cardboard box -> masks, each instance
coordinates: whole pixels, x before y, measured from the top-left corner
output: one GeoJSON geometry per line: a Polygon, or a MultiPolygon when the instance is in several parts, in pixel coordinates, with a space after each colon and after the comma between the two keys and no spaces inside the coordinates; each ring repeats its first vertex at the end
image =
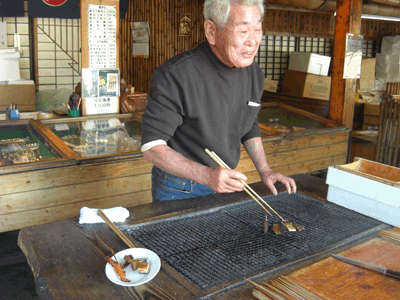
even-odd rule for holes
{"type": "Polygon", "coordinates": [[[363,58],[362,60],[361,67],[361,71],[360,78],[358,81],[358,88],[361,89],[371,89],[375,87],[375,70],[376,58],[363,58]]]}
{"type": "Polygon", "coordinates": [[[364,115],[363,130],[373,130],[377,130],[380,122],[380,105],[378,104],[374,104],[366,103],[364,106],[364,115]]]}
{"type": "Polygon", "coordinates": [[[376,78],[384,81],[391,82],[399,82],[400,80],[400,55],[389,55],[378,53],[376,55],[376,78]]]}
{"type": "Polygon", "coordinates": [[[264,90],[269,91],[276,92],[278,87],[278,83],[280,82],[272,80],[271,79],[265,78],[264,83],[264,90]]]}
{"type": "Polygon", "coordinates": [[[381,49],[381,53],[391,55],[396,55],[400,53],[400,36],[398,35],[395,35],[391,36],[383,36],[382,38],[381,49]]]}
{"type": "Polygon", "coordinates": [[[379,125],[380,117],[381,116],[377,116],[365,115],[364,113],[364,122],[368,124],[377,125],[379,125]]]}
{"type": "Polygon", "coordinates": [[[375,130],[375,131],[379,130],[379,126],[375,124],[369,124],[364,122],[362,128],[362,130],[375,130]]]}
{"type": "Polygon", "coordinates": [[[364,115],[376,116],[380,116],[380,105],[378,104],[372,104],[366,103],[364,106],[364,115]]]}
{"type": "Polygon", "coordinates": [[[327,200],[347,208],[394,226],[400,226],[400,169],[395,167],[390,166],[365,159],[359,159],[353,163],[328,168],[328,172],[326,182],[329,185],[328,190],[327,200]]]}
{"type": "Polygon", "coordinates": [[[10,104],[14,103],[18,105],[17,108],[21,111],[35,111],[35,84],[4,84],[0,86],[0,110],[3,111],[10,107],[10,104]]]}
{"type": "Polygon", "coordinates": [[[319,75],[327,76],[329,69],[330,65],[331,57],[317,54],[313,53],[293,52],[290,55],[288,70],[290,70],[303,72],[312,74],[319,75]]]}
{"type": "Polygon", "coordinates": [[[331,84],[331,77],[315,75],[306,73],[288,70],[285,70],[285,74],[282,89],[283,93],[301,97],[311,98],[329,101],[330,96],[331,84]]]}
{"type": "Polygon", "coordinates": [[[359,100],[364,100],[362,101],[358,101],[361,102],[368,103],[379,106],[379,104],[382,100],[385,93],[385,92],[378,91],[374,91],[364,92],[359,91],[358,93],[359,97],[359,100]]]}

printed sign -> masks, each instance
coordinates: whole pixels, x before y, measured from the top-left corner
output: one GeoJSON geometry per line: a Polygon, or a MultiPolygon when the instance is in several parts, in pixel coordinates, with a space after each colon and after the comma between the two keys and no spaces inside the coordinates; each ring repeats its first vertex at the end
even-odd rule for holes
{"type": "Polygon", "coordinates": [[[116,28],[117,24],[116,13],[116,6],[98,5],[93,5],[88,5],[89,11],[88,10],[89,18],[89,29],[88,33],[89,43],[89,68],[116,68],[116,44],[117,46],[116,39],[117,35],[116,28]]]}
{"type": "Polygon", "coordinates": [[[85,100],[84,105],[86,114],[94,114],[117,113],[119,112],[119,104],[120,86],[119,69],[100,69],[82,68],[82,95],[85,100]]]}

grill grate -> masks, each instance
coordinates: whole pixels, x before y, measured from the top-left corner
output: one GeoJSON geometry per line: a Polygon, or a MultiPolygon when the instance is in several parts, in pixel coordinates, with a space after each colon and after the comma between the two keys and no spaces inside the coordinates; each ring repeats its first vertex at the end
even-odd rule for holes
{"type": "MultiPolygon", "coordinates": [[[[382,224],[378,221],[328,202],[323,202],[299,193],[289,195],[285,192],[277,195],[263,197],[281,216],[296,224],[305,226],[305,230],[301,232],[287,232],[281,235],[276,235],[270,231],[263,235],[262,230],[262,219],[266,213],[252,200],[246,201],[217,208],[132,226],[126,232],[145,247],[157,253],[160,258],[180,273],[193,284],[204,289],[230,282],[230,281],[264,271],[276,265],[301,257],[382,224]]],[[[270,226],[274,223],[280,223],[278,216],[268,217],[270,226]]]]}

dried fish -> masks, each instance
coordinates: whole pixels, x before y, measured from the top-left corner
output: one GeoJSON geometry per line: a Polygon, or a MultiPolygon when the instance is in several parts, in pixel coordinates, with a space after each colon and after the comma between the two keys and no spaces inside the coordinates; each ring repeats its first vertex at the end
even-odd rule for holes
{"type": "Polygon", "coordinates": [[[147,259],[145,258],[138,258],[136,259],[140,262],[147,262],[147,259]]]}
{"type": "Polygon", "coordinates": [[[282,220],[281,223],[287,230],[291,232],[296,231],[296,230],[292,223],[291,222],[286,220],[282,220]]]}
{"type": "Polygon", "coordinates": [[[264,234],[267,233],[268,229],[268,221],[267,216],[266,214],[265,218],[262,219],[263,232],[264,234]]]}
{"type": "Polygon", "coordinates": [[[299,232],[304,230],[306,228],[303,226],[292,223],[293,227],[298,231],[299,231],[299,232]]]}
{"type": "Polygon", "coordinates": [[[136,259],[134,260],[130,263],[131,265],[132,270],[135,271],[138,269],[138,266],[140,262],[139,259],[136,259]]]}
{"type": "Polygon", "coordinates": [[[284,227],[280,224],[274,224],[272,227],[272,231],[276,234],[278,235],[281,234],[286,231],[284,227]]]}
{"type": "Polygon", "coordinates": [[[122,266],[124,268],[125,268],[129,265],[130,265],[133,260],[134,259],[132,255],[125,255],[124,258],[124,262],[122,266]]]}

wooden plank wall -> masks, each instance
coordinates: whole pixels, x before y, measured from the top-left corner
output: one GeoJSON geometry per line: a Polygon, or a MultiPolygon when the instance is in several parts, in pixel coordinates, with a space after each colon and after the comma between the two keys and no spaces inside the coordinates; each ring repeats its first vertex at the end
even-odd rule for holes
{"type": "MultiPolygon", "coordinates": [[[[178,0],[174,1],[164,0],[152,0],[148,1],[142,0],[131,0],[125,19],[120,19],[120,61],[121,77],[134,86],[136,91],[147,93],[150,79],[156,67],[177,54],[195,47],[205,40],[203,26],[203,0],[178,0]],[[132,40],[130,22],[145,21],[149,22],[151,34],[149,58],[133,58],[131,54],[132,50],[132,40]],[[191,22],[191,33],[189,37],[179,36],[179,21],[182,14],[190,14],[191,22]]],[[[320,12],[306,12],[269,9],[265,13],[263,28],[265,35],[274,35],[329,38],[333,39],[334,35],[335,21],[332,13],[320,12]]],[[[400,34],[400,23],[376,20],[367,20],[363,19],[361,31],[365,40],[381,41],[382,36],[400,34]]]]}
{"type": "Polygon", "coordinates": [[[149,81],[156,67],[165,61],[179,53],[192,49],[205,40],[203,28],[203,0],[178,0],[174,1],[164,0],[136,0],[130,2],[128,10],[125,19],[121,20],[120,33],[121,37],[120,52],[121,78],[125,78],[127,83],[131,84],[135,87],[135,91],[148,92],[149,81]],[[132,38],[130,26],[130,22],[135,22],[137,21],[145,21],[149,22],[151,36],[151,40],[149,46],[149,58],[132,58],[132,38]],[[179,22],[182,14],[190,14],[191,24],[191,32],[190,36],[179,36],[179,22]]]}

